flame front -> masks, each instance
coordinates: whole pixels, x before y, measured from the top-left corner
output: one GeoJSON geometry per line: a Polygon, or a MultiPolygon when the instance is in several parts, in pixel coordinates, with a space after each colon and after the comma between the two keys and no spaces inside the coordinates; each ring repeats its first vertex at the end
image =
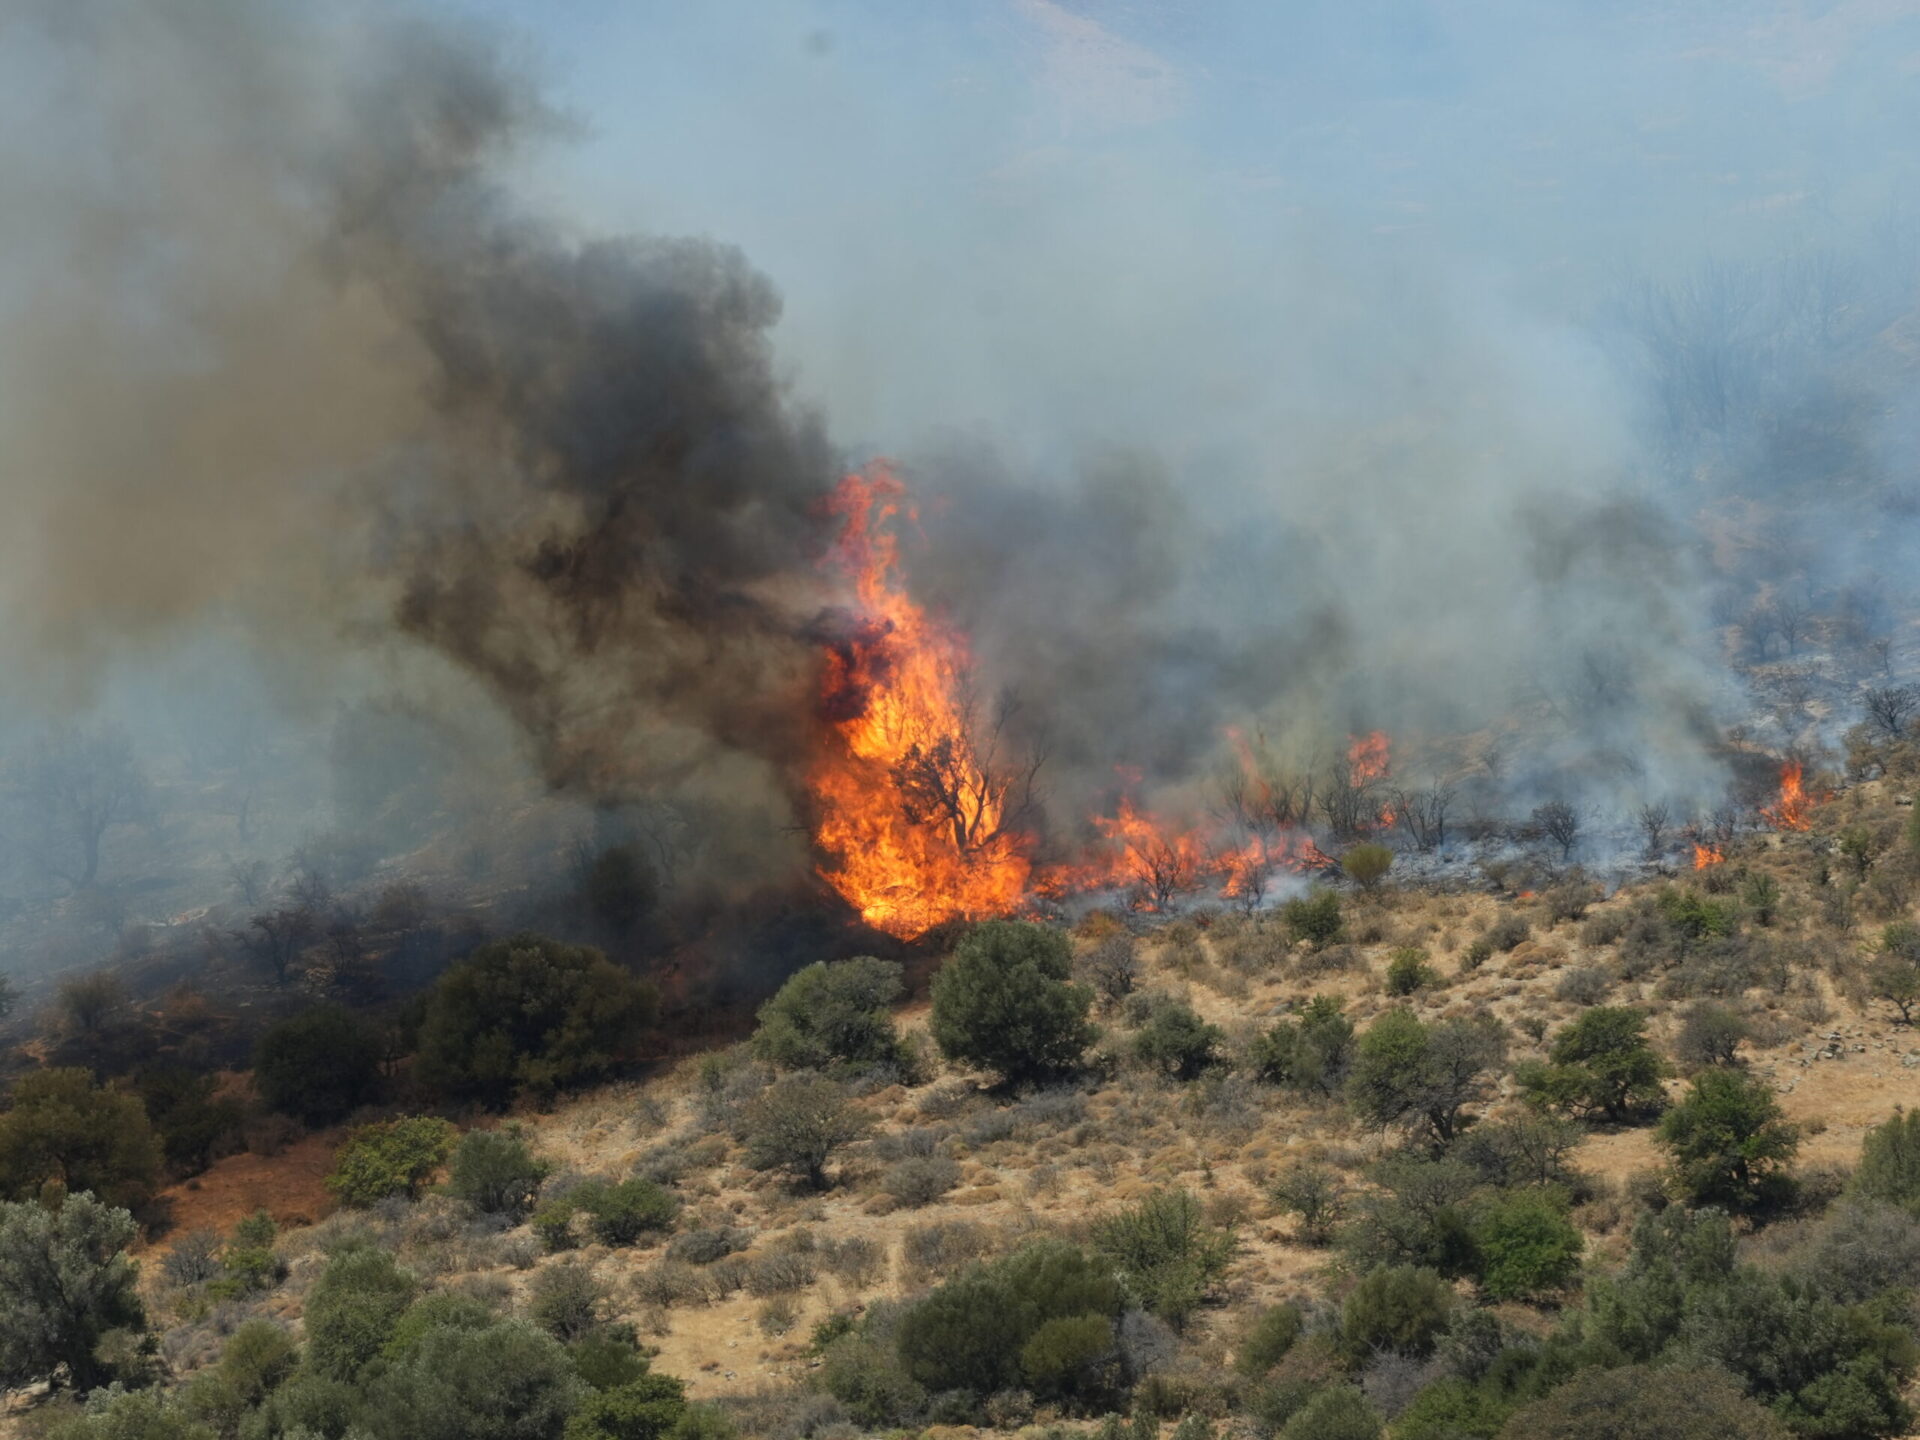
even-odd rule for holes
{"type": "Polygon", "coordinates": [[[923,612],[899,584],[897,521],[916,519],[901,482],[882,465],[845,477],[829,503],[842,526],[833,561],[852,583],[855,604],[851,631],[827,652],[820,705],[830,738],[809,774],[817,846],[825,857],[818,873],[877,929],[906,939],[946,921],[1004,915],[1018,910],[1029,886],[1028,838],[1011,828],[1006,783],[981,761],[967,696],[971,657],[961,635],[923,612]]]}
{"type": "Polygon", "coordinates": [[[1700,870],[1723,863],[1725,856],[1723,849],[1710,843],[1693,842],[1693,869],[1700,870]]]}
{"type": "Polygon", "coordinates": [[[1803,788],[1803,767],[1799,761],[1789,761],[1783,764],[1780,776],[1779,799],[1775,806],[1763,809],[1762,815],[1775,829],[1801,831],[1809,829],[1811,825],[1809,811],[1812,801],[1803,788]]]}
{"type": "Polygon", "coordinates": [[[1351,737],[1347,753],[1348,766],[1352,781],[1359,785],[1371,784],[1386,778],[1390,769],[1390,738],[1384,731],[1375,730],[1363,736],[1351,737]]]}

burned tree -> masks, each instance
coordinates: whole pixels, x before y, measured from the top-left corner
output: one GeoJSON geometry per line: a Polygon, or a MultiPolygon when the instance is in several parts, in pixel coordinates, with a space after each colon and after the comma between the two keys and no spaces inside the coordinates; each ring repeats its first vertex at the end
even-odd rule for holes
{"type": "Polygon", "coordinates": [[[1582,821],[1579,812],[1570,804],[1562,800],[1554,800],[1535,808],[1530,817],[1533,827],[1559,848],[1563,863],[1568,859],[1580,836],[1582,821]]]}
{"type": "Polygon", "coordinates": [[[276,984],[285,985],[297,959],[318,928],[314,912],[304,906],[294,905],[270,911],[263,911],[252,916],[246,930],[235,932],[235,938],[246,947],[250,954],[273,974],[276,984]]]}
{"type": "Polygon", "coordinates": [[[1392,795],[1394,816],[1418,848],[1423,852],[1445,847],[1447,819],[1454,799],[1453,789],[1443,784],[1436,784],[1419,790],[1395,790],[1392,795]]]}
{"type": "Polygon", "coordinates": [[[1869,722],[1891,740],[1902,738],[1920,705],[1920,688],[1912,685],[1897,685],[1870,689],[1863,695],[1863,705],[1869,722]]]}
{"type": "Polygon", "coordinates": [[[1655,859],[1662,853],[1666,836],[1671,824],[1672,814],[1670,805],[1663,801],[1643,803],[1636,814],[1636,822],[1645,840],[1645,853],[1648,859],[1655,859]]]}
{"type": "Polygon", "coordinates": [[[1015,755],[1008,731],[1019,706],[1004,696],[982,740],[975,740],[975,705],[970,695],[962,699],[959,731],[938,737],[929,745],[913,744],[891,768],[890,778],[909,823],[943,828],[958,855],[980,854],[1017,833],[1038,802],[1037,779],[1046,757],[1038,748],[1015,755]]]}
{"type": "Polygon", "coordinates": [[[16,764],[11,778],[12,796],[24,811],[26,831],[34,837],[33,859],[51,876],[78,890],[91,886],[98,876],[104,839],[114,827],[148,819],[152,814],[149,783],[124,732],[110,729],[95,732],[75,731],[39,740],[16,764]]]}

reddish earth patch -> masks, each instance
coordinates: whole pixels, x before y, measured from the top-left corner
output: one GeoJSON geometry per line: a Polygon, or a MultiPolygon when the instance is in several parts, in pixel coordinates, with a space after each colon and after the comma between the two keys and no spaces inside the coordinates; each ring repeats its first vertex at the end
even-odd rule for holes
{"type": "Polygon", "coordinates": [[[218,1160],[207,1171],[161,1192],[158,1202],[166,1218],[166,1230],[154,1240],[154,1248],[165,1250],[178,1235],[201,1228],[225,1232],[243,1218],[264,1207],[282,1227],[313,1223],[335,1208],[335,1202],[324,1183],[342,1136],[340,1131],[325,1131],[306,1136],[273,1156],[244,1153],[218,1160]]]}

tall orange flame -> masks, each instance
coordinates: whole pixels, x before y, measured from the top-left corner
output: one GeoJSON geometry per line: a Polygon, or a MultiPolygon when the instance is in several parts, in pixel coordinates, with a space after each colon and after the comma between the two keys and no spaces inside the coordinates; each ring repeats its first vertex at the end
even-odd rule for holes
{"type": "Polygon", "coordinates": [[[1702,870],[1724,862],[1725,854],[1721,848],[1710,843],[1703,843],[1695,841],[1693,845],[1693,869],[1702,870]]]}
{"type": "Polygon", "coordinates": [[[1384,731],[1375,730],[1363,736],[1351,737],[1347,753],[1349,771],[1354,784],[1371,784],[1386,777],[1390,768],[1390,739],[1384,731]]]}
{"type": "Polygon", "coordinates": [[[1789,761],[1783,764],[1780,774],[1779,799],[1776,805],[1762,809],[1763,817],[1776,829],[1802,831],[1809,829],[1811,825],[1809,811],[1812,801],[1803,789],[1803,767],[1799,761],[1789,761]]]}
{"type": "Polygon", "coordinates": [[[917,519],[901,482],[882,464],[844,478],[828,505],[843,523],[833,559],[852,583],[855,603],[851,633],[828,652],[822,683],[822,714],[831,735],[809,776],[817,846],[826,857],[818,873],[876,928],[905,939],[948,920],[1010,914],[1019,908],[1028,886],[1027,837],[1010,829],[1005,786],[980,760],[966,692],[971,660],[964,638],[917,606],[899,582],[896,521],[917,519]]]}

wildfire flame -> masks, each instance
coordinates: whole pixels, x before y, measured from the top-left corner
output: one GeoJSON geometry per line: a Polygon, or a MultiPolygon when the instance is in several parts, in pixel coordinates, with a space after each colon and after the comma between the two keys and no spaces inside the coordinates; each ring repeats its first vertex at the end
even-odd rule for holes
{"type": "Polygon", "coordinates": [[[1694,842],[1692,846],[1693,852],[1693,869],[1700,870],[1723,863],[1726,857],[1723,849],[1710,843],[1694,842]]]}
{"type": "Polygon", "coordinates": [[[1777,804],[1762,811],[1764,817],[1775,829],[1801,831],[1809,829],[1811,825],[1809,811],[1812,801],[1803,788],[1803,767],[1799,761],[1789,761],[1783,764],[1780,774],[1779,797],[1777,804]]]}
{"type": "Polygon", "coordinates": [[[970,729],[966,687],[971,658],[964,638],[917,606],[900,584],[896,521],[917,519],[903,485],[885,466],[877,465],[844,478],[828,504],[843,523],[832,561],[853,584],[852,631],[826,653],[820,709],[831,734],[809,777],[817,846],[826,857],[818,873],[876,928],[909,939],[945,921],[1004,915],[1018,910],[1029,885],[1028,838],[1010,827],[1005,785],[983,764],[970,729]]]}
{"type": "MultiPolygon", "coordinates": [[[[1307,836],[1281,825],[1254,826],[1217,819],[1185,826],[1154,815],[1123,792],[1112,815],[1089,819],[1098,839],[1078,862],[1040,867],[1033,863],[1034,837],[1021,828],[1014,789],[1021,776],[980,737],[970,695],[971,657],[964,636],[914,603],[901,581],[898,525],[918,523],[904,485],[882,464],[845,477],[827,504],[841,526],[830,560],[851,593],[845,615],[825,642],[819,702],[825,740],[807,775],[820,875],[877,930],[914,939],[942,922],[1020,913],[1031,897],[1124,888],[1137,908],[1159,911],[1188,893],[1216,885],[1226,897],[1260,897],[1268,876],[1280,868],[1312,873],[1336,864],[1307,836]]],[[[1378,731],[1354,739],[1348,758],[1354,780],[1363,786],[1385,777],[1389,762],[1389,737],[1378,731]]],[[[1243,735],[1228,735],[1255,785],[1266,787],[1243,735]]]]}

